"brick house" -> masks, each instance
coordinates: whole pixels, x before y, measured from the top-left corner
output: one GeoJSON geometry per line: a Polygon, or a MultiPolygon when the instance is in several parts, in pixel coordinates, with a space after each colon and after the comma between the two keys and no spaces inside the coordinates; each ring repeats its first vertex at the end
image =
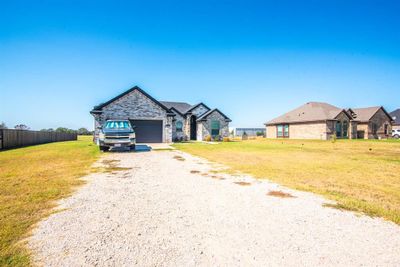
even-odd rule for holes
{"type": "Polygon", "coordinates": [[[138,143],[144,143],[171,142],[179,140],[204,140],[206,136],[219,137],[221,138],[229,136],[229,125],[230,119],[218,109],[211,109],[203,103],[192,105],[181,102],[174,102],[158,101],[143,90],[136,86],[104,103],[94,107],[90,113],[94,116],[95,136],[97,136],[99,131],[99,127],[103,125],[106,120],[111,119],[123,119],[130,120],[131,124],[135,126],[136,137],[138,143]]]}
{"type": "Polygon", "coordinates": [[[334,106],[326,103],[318,102],[309,102],[266,123],[266,134],[267,138],[281,138],[304,139],[312,139],[329,140],[334,134],[339,138],[356,138],[356,123],[346,110],[334,106]]]}
{"type": "Polygon", "coordinates": [[[390,113],[390,117],[391,116],[393,121],[392,125],[392,129],[395,130],[400,129],[400,108],[390,113]]]}
{"type": "Polygon", "coordinates": [[[381,106],[375,106],[377,107],[357,108],[351,108],[347,110],[353,119],[357,121],[357,138],[362,139],[376,139],[387,138],[391,136],[392,126],[392,116],[381,106]]]}

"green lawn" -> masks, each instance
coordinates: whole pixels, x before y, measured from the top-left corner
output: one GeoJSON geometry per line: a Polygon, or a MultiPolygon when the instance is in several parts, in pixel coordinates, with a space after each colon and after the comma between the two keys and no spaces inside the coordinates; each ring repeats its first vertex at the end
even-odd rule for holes
{"type": "Polygon", "coordinates": [[[174,146],[184,151],[228,166],[233,170],[244,172],[262,179],[269,179],[292,188],[318,193],[337,201],[340,208],[363,212],[372,216],[381,216],[400,225],[400,140],[339,140],[334,143],[330,141],[304,140],[283,140],[259,139],[239,142],[221,143],[215,145],[200,143],[182,143],[174,146]]]}
{"type": "Polygon", "coordinates": [[[32,226],[51,212],[51,208],[55,206],[55,200],[68,196],[72,191],[74,187],[83,183],[79,178],[89,172],[91,164],[97,159],[99,154],[98,149],[91,141],[93,137],[79,137],[78,141],[61,142],[27,147],[0,152],[0,266],[25,266],[30,265],[29,252],[21,240],[29,235],[32,226]]]}

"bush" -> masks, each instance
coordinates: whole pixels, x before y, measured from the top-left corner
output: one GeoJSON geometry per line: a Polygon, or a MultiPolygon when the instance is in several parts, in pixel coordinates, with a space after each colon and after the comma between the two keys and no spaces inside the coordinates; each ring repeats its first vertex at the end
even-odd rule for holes
{"type": "Polygon", "coordinates": [[[258,131],[257,133],[256,131],[256,136],[264,136],[264,132],[260,131],[258,131]]]}
{"type": "Polygon", "coordinates": [[[244,132],[242,136],[242,140],[248,140],[248,136],[246,132],[244,132]]]}
{"type": "Polygon", "coordinates": [[[331,142],[334,143],[337,141],[337,137],[335,133],[334,135],[331,136],[331,142]]]}
{"type": "Polygon", "coordinates": [[[210,135],[206,135],[208,136],[205,136],[204,141],[210,142],[212,139],[210,135]]]}
{"type": "Polygon", "coordinates": [[[223,142],[230,142],[231,141],[229,137],[224,137],[223,140],[223,142]]]}

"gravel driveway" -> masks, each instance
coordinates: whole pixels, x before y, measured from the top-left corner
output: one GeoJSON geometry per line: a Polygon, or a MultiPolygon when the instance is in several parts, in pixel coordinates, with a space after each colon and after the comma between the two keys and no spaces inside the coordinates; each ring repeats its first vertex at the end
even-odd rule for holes
{"type": "Polygon", "coordinates": [[[108,173],[95,173],[84,178],[89,182],[71,197],[60,202],[61,211],[52,215],[38,225],[29,242],[33,252],[34,261],[39,265],[52,266],[131,266],[136,264],[140,266],[179,266],[208,265],[227,266],[235,265],[248,266],[262,265],[309,266],[321,265],[328,266],[400,266],[400,227],[389,222],[321,206],[327,201],[313,194],[291,190],[266,181],[261,182],[245,176],[223,175],[212,172],[216,167],[206,161],[178,151],[153,151],[140,153],[107,153],[101,160],[124,168],[108,173]],[[266,195],[270,190],[280,190],[295,196],[287,198],[266,195]]]}

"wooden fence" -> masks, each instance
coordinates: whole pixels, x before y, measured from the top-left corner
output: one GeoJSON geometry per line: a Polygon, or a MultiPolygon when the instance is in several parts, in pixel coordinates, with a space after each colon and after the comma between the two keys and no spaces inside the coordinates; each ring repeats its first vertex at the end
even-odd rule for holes
{"type": "Polygon", "coordinates": [[[36,131],[25,130],[5,129],[0,129],[0,150],[4,149],[20,147],[32,145],[42,144],[46,143],[64,141],[77,140],[77,133],[64,133],[56,132],[36,131]]]}

